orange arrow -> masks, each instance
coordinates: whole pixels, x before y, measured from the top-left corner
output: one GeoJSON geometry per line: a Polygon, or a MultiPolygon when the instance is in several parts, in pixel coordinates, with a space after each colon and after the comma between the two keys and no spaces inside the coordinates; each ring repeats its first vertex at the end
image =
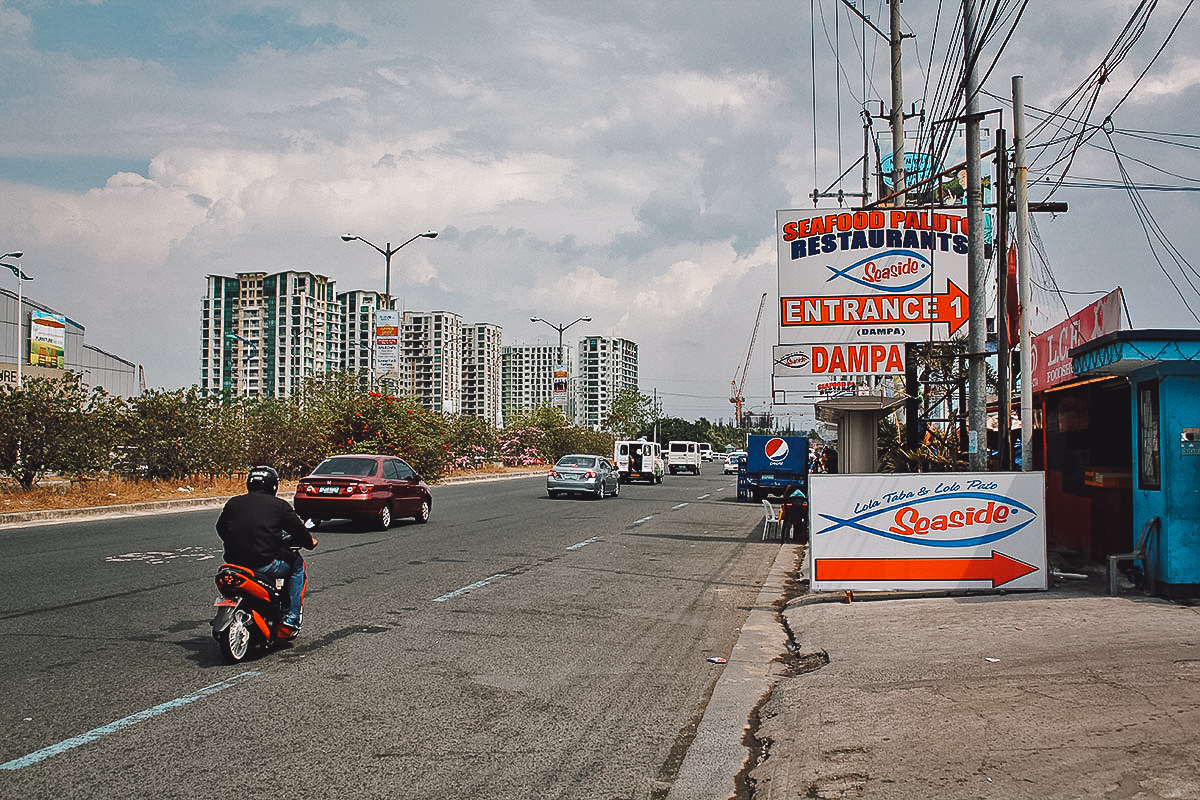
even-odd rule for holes
{"type": "Polygon", "coordinates": [[[907,294],[889,295],[881,294],[850,296],[812,297],[781,297],[781,326],[876,325],[939,323],[949,323],[951,336],[969,319],[969,298],[953,281],[948,281],[947,292],[940,294],[907,294]]]}
{"type": "Polygon", "coordinates": [[[992,589],[1001,586],[1037,570],[1037,567],[993,551],[990,558],[967,558],[893,559],[873,558],[851,559],[815,559],[813,568],[816,581],[991,581],[992,589]]]}

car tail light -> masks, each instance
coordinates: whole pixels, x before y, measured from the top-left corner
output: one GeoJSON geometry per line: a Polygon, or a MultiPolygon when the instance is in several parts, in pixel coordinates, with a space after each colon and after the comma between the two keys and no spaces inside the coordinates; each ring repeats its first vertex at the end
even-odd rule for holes
{"type": "Polygon", "coordinates": [[[591,479],[598,477],[597,473],[594,471],[588,471],[585,476],[586,478],[591,479]]]}
{"type": "Polygon", "coordinates": [[[350,487],[350,494],[368,494],[373,490],[373,485],[369,483],[359,483],[350,487]]]}

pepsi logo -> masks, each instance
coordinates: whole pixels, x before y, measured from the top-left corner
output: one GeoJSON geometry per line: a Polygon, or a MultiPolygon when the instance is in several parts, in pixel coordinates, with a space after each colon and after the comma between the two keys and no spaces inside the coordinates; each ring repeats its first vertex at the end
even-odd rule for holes
{"type": "Polygon", "coordinates": [[[790,447],[788,443],[785,439],[778,437],[774,437],[767,441],[764,447],[765,456],[772,462],[781,462],[786,459],[790,451],[790,447]]]}

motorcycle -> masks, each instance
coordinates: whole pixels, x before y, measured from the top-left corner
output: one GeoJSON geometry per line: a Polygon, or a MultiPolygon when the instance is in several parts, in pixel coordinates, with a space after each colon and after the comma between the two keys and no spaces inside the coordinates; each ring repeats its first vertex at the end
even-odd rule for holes
{"type": "Polygon", "coordinates": [[[299,630],[284,629],[281,624],[284,595],[283,589],[284,579],[260,578],[249,568],[227,563],[219,565],[215,581],[219,593],[214,603],[217,610],[212,623],[212,633],[225,659],[231,663],[243,661],[254,646],[268,647],[278,642],[292,640],[299,630]]]}

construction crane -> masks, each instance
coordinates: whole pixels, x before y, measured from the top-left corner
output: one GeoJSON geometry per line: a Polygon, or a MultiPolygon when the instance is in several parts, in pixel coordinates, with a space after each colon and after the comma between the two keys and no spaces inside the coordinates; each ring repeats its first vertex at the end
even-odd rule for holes
{"type": "Polygon", "coordinates": [[[739,382],[737,369],[731,384],[731,391],[730,402],[735,405],[735,411],[736,427],[740,428],[742,424],[742,409],[745,400],[743,390],[751,362],[753,352],[763,312],[767,298],[767,293],[763,293],[744,364],[741,369],[741,378],[739,382]]]}

